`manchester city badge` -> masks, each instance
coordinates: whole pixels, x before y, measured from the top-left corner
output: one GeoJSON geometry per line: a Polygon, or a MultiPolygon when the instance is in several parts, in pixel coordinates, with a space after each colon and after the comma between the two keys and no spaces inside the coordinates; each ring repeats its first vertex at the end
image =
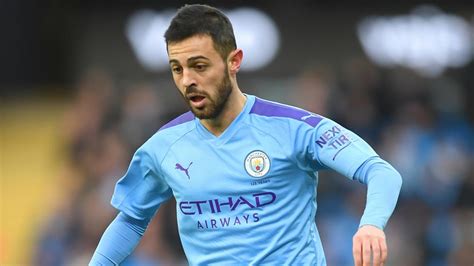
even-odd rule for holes
{"type": "Polygon", "coordinates": [[[245,160],[245,169],[248,174],[253,177],[258,177],[256,178],[262,177],[268,173],[270,169],[270,162],[269,158],[265,152],[258,150],[250,152],[246,157],[245,160]]]}

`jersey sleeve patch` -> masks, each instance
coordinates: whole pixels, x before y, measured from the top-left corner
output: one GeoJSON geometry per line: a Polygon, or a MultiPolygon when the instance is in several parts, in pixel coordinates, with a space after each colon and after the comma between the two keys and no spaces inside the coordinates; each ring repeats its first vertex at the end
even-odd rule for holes
{"type": "Polygon", "coordinates": [[[315,130],[313,145],[315,153],[314,154],[319,162],[323,165],[336,171],[350,178],[352,178],[358,167],[369,158],[377,155],[375,151],[360,137],[351,131],[329,119],[325,119],[315,130]]]}
{"type": "Polygon", "coordinates": [[[322,149],[331,149],[333,152],[332,160],[335,160],[337,156],[341,151],[349,146],[353,141],[349,132],[338,125],[332,125],[331,127],[324,131],[320,134],[316,136],[316,140],[315,142],[318,147],[322,149]]]}

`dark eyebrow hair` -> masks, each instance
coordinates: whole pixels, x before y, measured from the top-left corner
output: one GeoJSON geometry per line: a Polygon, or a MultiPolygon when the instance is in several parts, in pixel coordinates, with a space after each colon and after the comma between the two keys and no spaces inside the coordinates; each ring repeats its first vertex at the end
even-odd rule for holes
{"type": "Polygon", "coordinates": [[[192,61],[197,61],[195,60],[202,59],[208,60],[210,59],[204,56],[194,56],[196,57],[192,57],[187,60],[188,63],[192,61]]]}
{"type": "Polygon", "coordinates": [[[169,62],[169,64],[174,63],[179,64],[179,61],[175,59],[170,59],[169,62]]]}
{"type": "MultiPolygon", "coordinates": [[[[210,60],[210,59],[204,56],[193,56],[195,57],[188,58],[187,61],[189,63],[193,61],[195,61],[201,59],[210,60]]],[[[179,61],[175,59],[170,59],[169,61],[169,65],[170,64],[174,63],[179,64],[179,61]]]]}

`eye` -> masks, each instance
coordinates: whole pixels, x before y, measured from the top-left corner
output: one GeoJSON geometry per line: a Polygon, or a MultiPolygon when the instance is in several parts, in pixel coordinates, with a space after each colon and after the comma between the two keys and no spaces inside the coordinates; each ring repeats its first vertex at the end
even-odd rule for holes
{"type": "Polygon", "coordinates": [[[182,71],[182,67],[176,66],[172,66],[171,68],[172,72],[176,74],[180,74],[182,71]]]}
{"type": "Polygon", "coordinates": [[[197,64],[193,67],[198,71],[205,71],[207,67],[207,65],[203,64],[197,64]]]}

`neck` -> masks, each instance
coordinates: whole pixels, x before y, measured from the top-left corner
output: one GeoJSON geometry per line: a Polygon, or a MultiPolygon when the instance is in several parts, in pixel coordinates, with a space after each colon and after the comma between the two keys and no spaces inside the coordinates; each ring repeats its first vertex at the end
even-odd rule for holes
{"type": "Polygon", "coordinates": [[[216,118],[210,119],[201,119],[200,121],[203,126],[210,132],[217,137],[221,135],[238,115],[242,111],[246,101],[246,96],[242,93],[238,87],[235,87],[229,96],[229,98],[222,111],[216,118]]]}

